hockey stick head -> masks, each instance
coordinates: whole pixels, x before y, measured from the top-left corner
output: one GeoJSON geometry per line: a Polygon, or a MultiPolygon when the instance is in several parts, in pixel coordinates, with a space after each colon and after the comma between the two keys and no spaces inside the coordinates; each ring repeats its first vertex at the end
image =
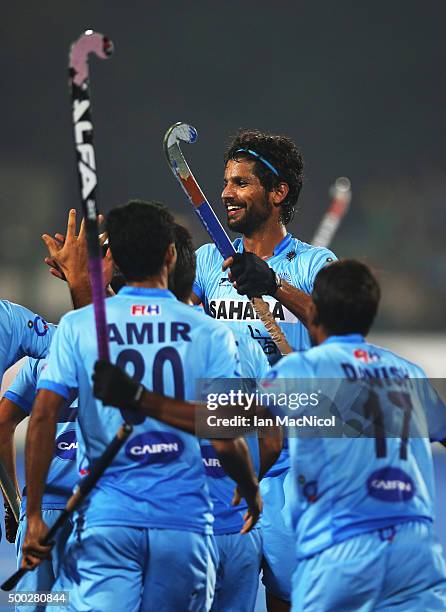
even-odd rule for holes
{"type": "Polygon", "coordinates": [[[88,78],[88,57],[90,53],[93,53],[101,59],[107,59],[112,55],[114,47],[113,42],[108,38],[102,34],[91,30],[87,30],[71,46],[69,58],[69,64],[70,76],[74,84],[80,87],[84,86],[88,78]]]}
{"type": "Polygon", "coordinates": [[[198,137],[198,133],[196,129],[192,126],[181,122],[177,122],[169,128],[166,132],[164,139],[164,147],[167,155],[170,148],[175,145],[179,146],[180,141],[182,141],[190,144],[196,142],[198,137]]]}
{"type": "Polygon", "coordinates": [[[180,142],[193,143],[198,139],[198,131],[191,125],[181,122],[177,122],[166,131],[163,142],[164,151],[170,168],[179,182],[190,201],[195,208],[199,207],[206,201],[205,197],[193,175],[180,148],[180,142]]]}

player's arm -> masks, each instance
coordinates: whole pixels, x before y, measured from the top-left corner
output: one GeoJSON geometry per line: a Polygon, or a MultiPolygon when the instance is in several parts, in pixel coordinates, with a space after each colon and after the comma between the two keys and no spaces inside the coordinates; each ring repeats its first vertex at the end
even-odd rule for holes
{"type": "MultiPolygon", "coordinates": [[[[259,437],[258,441],[259,443],[260,461],[259,479],[260,481],[278,459],[282,450],[283,442],[283,432],[281,426],[272,426],[262,430],[262,437],[259,437]]],[[[265,411],[270,419],[271,415],[269,412],[265,411]]]]}
{"type": "Polygon", "coordinates": [[[177,428],[188,433],[195,433],[196,409],[205,409],[202,405],[174,399],[150,392],[140,383],[136,382],[119,367],[106,361],[101,360],[96,362],[93,377],[94,386],[93,390],[94,396],[102,401],[104,405],[127,409],[134,409],[144,416],[154,418],[166,424],[177,428]]]}
{"type": "MultiPolygon", "coordinates": [[[[149,391],[141,384],[136,382],[117,366],[105,361],[98,361],[95,365],[93,377],[94,386],[93,390],[95,397],[101,400],[105,405],[136,410],[140,414],[157,420],[191,434],[195,434],[197,411],[206,409],[204,404],[188,402],[160,395],[149,391]]],[[[241,437],[223,440],[213,440],[212,443],[226,473],[238,484],[240,495],[246,499],[249,509],[249,513],[242,531],[244,533],[250,530],[256,523],[261,511],[261,501],[258,489],[258,483],[245,441],[241,437]]],[[[228,413],[224,415],[228,417],[233,416],[233,408],[227,407],[221,409],[228,413]]]]}
{"type": "Polygon", "coordinates": [[[27,530],[23,546],[23,567],[30,568],[40,563],[42,559],[46,558],[51,550],[51,546],[43,546],[40,542],[47,533],[48,529],[41,516],[41,504],[49,467],[53,456],[54,444],[57,422],[60,409],[65,400],[60,394],[42,388],[38,393],[33,407],[27,433],[25,451],[25,469],[27,493],[27,530]]]}
{"type": "Polygon", "coordinates": [[[246,442],[242,437],[230,439],[215,439],[211,440],[212,445],[226,474],[237,483],[237,489],[233,501],[233,505],[238,505],[241,496],[246,500],[249,509],[247,515],[244,516],[245,522],[243,527],[240,533],[247,533],[255,526],[262,510],[262,502],[259,490],[258,481],[253,468],[249,451],[246,442]]]}
{"type": "MultiPolygon", "coordinates": [[[[16,404],[4,396],[0,401],[0,462],[2,463],[11,482],[15,488],[17,497],[20,497],[18,480],[16,470],[16,459],[14,436],[17,425],[27,416],[16,404]]],[[[13,543],[15,539],[18,525],[7,500],[4,497],[5,515],[5,526],[6,538],[8,542],[13,543]]]]}
{"type": "Polygon", "coordinates": [[[223,270],[230,268],[229,277],[238,293],[250,297],[266,295],[271,295],[294,314],[305,326],[308,321],[308,314],[312,298],[306,293],[298,289],[282,279],[279,280],[276,274],[266,262],[253,253],[245,252],[226,259],[223,264],[223,270]]]}

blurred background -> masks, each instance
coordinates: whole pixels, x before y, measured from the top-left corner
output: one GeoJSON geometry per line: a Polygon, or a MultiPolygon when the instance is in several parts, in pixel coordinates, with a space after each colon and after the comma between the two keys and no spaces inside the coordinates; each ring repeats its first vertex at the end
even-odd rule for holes
{"type": "Polygon", "coordinates": [[[90,68],[95,141],[99,180],[98,202],[103,211],[134,196],[165,201],[193,231],[197,246],[207,240],[163,159],[162,142],[164,132],[174,121],[187,121],[198,129],[199,141],[185,152],[203,189],[220,214],[224,145],[240,126],[289,134],[303,151],[306,177],[299,210],[289,230],[302,239],[309,241],[328,203],[328,187],[339,174],[351,177],[353,192],[352,208],[332,247],[339,256],[358,256],[374,266],[380,275],[384,296],[377,329],[443,331],[446,327],[444,303],[446,297],[444,231],[446,221],[444,155],[446,93],[444,27],[446,3],[428,3],[429,11],[414,0],[366,3],[343,0],[331,2],[244,0],[236,3],[135,1],[125,6],[117,2],[60,2],[48,0],[42,3],[6,3],[1,19],[2,135],[0,142],[0,199],[2,214],[0,244],[2,297],[28,305],[54,322],[69,306],[65,290],[48,273],[42,259],[46,252],[39,235],[64,229],[68,208],[79,206],[67,80],[67,60],[70,43],[89,27],[107,34],[115,43],[115,55],[107,62],[92,59],[90,68]]]}
{"type": "MultiPolygon", "coordinates": [[[[107,63],[92,59],[90,69],[96,154],[99,180],[98,201],[102,212],[133,197],[165,201],[193,232],[197,246],[208,241],[165,162],[162,149],[163,132],[174,122],[183,120],[197,127],[200,141],[185,150],[190,166],[223,221],[220,203],[224,146],[239,127],[283,133],[294,139],[304,154],[306,178],[298,212],[289,230],[309,242],[327,206],[329,187],[340,174],[351,178],[353,194],[351,209],[332,245],[337,255],[361,258],[376,269],[384,291],[375,339],[422,363],[431,376],[446,377],[445,265],[446,179],[445,170],[446,97],[444,28],[446,3],[420,3],[413,0],[366,3],[343,0],[332,2],[243,0],[238,2],[130,2],[80,1],[71,3],[49,0],[42,3],[7,3],[2,7],[0,64],[3,84],[0,150],[0,259],[1,297],[27,305],[54,323],[71,306],[65,286],[51,277],[42,261],[46,253],[40,234],[64,230],[68,208],[80,208],[67,83],[68,46],[88,27],[107,34],[115,43],[115,54],[107,63]]],[[[437,452],[436,461],[439,483],[446,474],[446,458],[437,452]]],[[[1,563],[12,563],[12,547],[2,542],[1,563]]],[[[446,544],[446,524],[439,523],[438,530],[446,544]]]]}

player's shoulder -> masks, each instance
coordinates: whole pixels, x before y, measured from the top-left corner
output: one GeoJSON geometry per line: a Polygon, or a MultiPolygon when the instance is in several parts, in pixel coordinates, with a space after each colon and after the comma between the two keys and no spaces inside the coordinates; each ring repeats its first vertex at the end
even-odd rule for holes
{"type": "Polygon", "coordinates": [[[196,251],[197,262],[224,260],[214,243],[206,243],[198,248],[196,251]]]}
{"type": "MultiPolygon", "coordinates": [[[[223,257],[217,247],[214,243],[206,243],[198,248],[196,251],[197,265],[200,261],[200,264],[204,262],[214,262],[220,265],[224,258],[223,257]]],[[[241,247],[242,242],[242,238],[240,237],[234,240],[232,244],[237,252],[241,247]]]]}
{"type": "Polygon", "coordinates": [[[23,317],[25,314],[27,318],[34,314],[23,306],[19,304],[12,302],[8,300],[0,300],[0,318],[4,320],[5,319],[11,320],[18,317],[23,317]]]}
{"type": "Polygon", "coordinates": [[[389,362],[390,364],[398,366],[407,370],[413,378],[428,378],[422,367],[416,363],[411,361],[388,348],[372,343],[367,342],[366,345],[371,354],[375,354],[379,356],[381,360],[389,362]]]}
{"type": "MultiPolygon", "coordinates": [[[[61,318],[59,323],[59,327],[71,326],[75,326],[80,324],[84,321],[89,320],[94,316],[93,304],[90,304],[83,307],[73,310],[66,312],[61,318]]],[[[106,304],[110,300],[115,299],[112,297],[107,299],[106,304]]]]}
{"type": "Polygon", "coordinates": [[[310,267],[313,263],[323,261],[325,258],[325,263],[330,263],[337,259],[336,255],[329,249],[325,247],[315,246],[309,243],[304,242],[293,236],[290,244],[296,253],[301,263],[306,262],[310,267]]]}
{"type": "Polygon", "coordinates": [[[297,351],[284,356],[280,359],[281,360],[272,367],[273,377],[284,378],[305,377],[306,374],[310,377],[314,370],[314,359],[308,356],[309,352],[314,349],[310,349],[306,351],[297,351]]]}

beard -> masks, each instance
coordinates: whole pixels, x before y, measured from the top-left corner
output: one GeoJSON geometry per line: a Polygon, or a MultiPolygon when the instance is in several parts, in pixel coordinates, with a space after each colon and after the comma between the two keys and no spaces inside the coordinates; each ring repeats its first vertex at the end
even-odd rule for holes
{"type": "Polygon", "coordinates": [[[265,199],[262,206],[254,209],[253,207],[244,209],[245,213],[237,220],[227,219],[229,229],[235,232],[240,233],[248,237],[249,237],[255,232],[259,230],[271,216],[273,206],[265,199]]]}

